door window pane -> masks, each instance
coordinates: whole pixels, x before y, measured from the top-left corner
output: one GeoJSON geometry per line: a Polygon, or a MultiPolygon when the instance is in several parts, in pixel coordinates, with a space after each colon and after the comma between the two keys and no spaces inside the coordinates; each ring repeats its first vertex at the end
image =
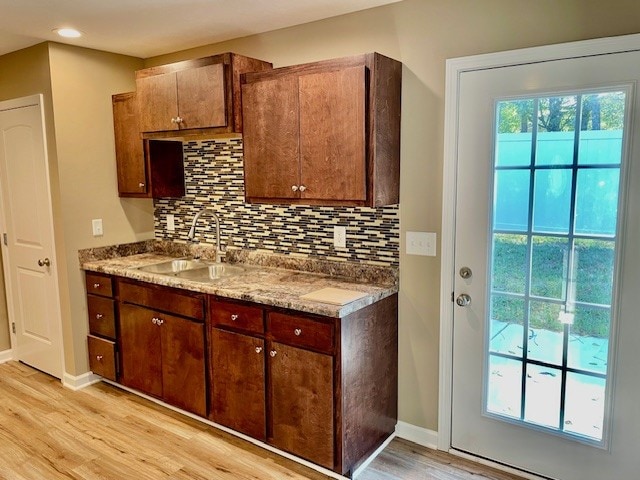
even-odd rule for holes
{"type": "Polygon", "coordinates": [[[494,210],[494,227],[496,230],[517,231],[524,231],[528,230],[529,190],[530,183],[529,176],[529,172],[525,170],[502,170],[496,172],[495,177],[494,210]]]}
{"type": "Polygon", "coordinates": [[[527,261],[527,235],[503,234],[495,234],[493,240],[492,288],[493,291],[521,294],[525,294],[526,283],[527,261]]]}
{"type": "Polygon", "coordinates": [[[610,305],[613,287],[613,282],[615,255],[615,241],[610,241],[583,239],[575,239],[574,244],[574,250],[573,257],[575,286],[571,285],[574,290],[575,301],[595,304],[610,305]]]}
{"type": "Polygon", "coordinates": [[[525,413],[525,420],[529,422],[553,428],[558,428],[560,417],[560,407],[562,374],[561,370],[530,364],[527,367],[525,413]]]}
{"type": "Polygon", "coordinates": [[[503,353],[518,357],[522,357],[523,351],[523,329],[525,320],[524,299],[511,297],[506,295],[492,294],[491,307],[490,344],[491,351],[498,353],[503,353]]]}
{"type": "Polygon", "coordinates": [[[545,233],[565,233],[569,232],[572,183],[572,171],[568,169],[553,169],[551,170],[539,170],[535,172],[535,177],[533,223],[534,232],[545,233]]]}
{"type": "Polygon", "coordinates": [[[531,294],[535,296],[559,299],[564,299],[567,275],[569,253],[568,242],[566,238],[546,237],[534,236],[532,240],[531,285],[531,294]]]}
{"type": "Polygon", "coordinates": [[[624,108],[625,96],[624,92],[606,92],[596,94],[584,95],[582,99],[580,145],[578,159],[580,165],[620,164],[622,156],[622,138],[624,119],[624,108]]]}
{"type": "Polygon", "coordinates": [[[619,168],[602,169],[598,168],[578,170],[575,231],[576,234],[614,236],[616,228],[619,180],[619,168]]]}
{"type": "Polygon", "coordinates": [[[541,361],[558,366],[562,366],[563,354],[564,326],[560,321],[561,305],[547,302],[530,301],[530,310],[528,336],[528,358],[535,360],[541,361]]]}
{"type": "Polygon", "coordinates": [[[536,165],[572,165],[574,156],[575,126],[577,96],[569,96],[565,97],[539,98],[538,119],[538,132],[536,148],[536,165]]]}
{"type": "Polygon", "coordinates": [[[530,99],[527,100],[515,100],[498,103],[497,114],[498,123],[497,127],[496,150],[495,156],[496,160],[496,166],[526,166],[531,163],[532,141],[534,102],[530,99]]]}
{"type": "Polygon", "coordinates": [[[572,368],[605,374],[607,370],[609,337],[610,329],[610,309],[577,305],[575,312],[575,317],[570,329],[570,333],[568,345],[568,366],[572,368]]]}
{"type": "Polygon", "coordinates": [[[606,379],[568,372],[567,377],[566,399],[564,423],[564,430],[598,440],[602,439],[605,401],[606,379]]]}
{"type": "Polygon", "coordinates": [[[489,373],[488,371],[489,382],[487,396],[487,411],[509,417],[520,418],[521,414],[521,393],[522,371],[522,363],[519,361],[492,355],[491,354],[489,364],[489,373]]]}

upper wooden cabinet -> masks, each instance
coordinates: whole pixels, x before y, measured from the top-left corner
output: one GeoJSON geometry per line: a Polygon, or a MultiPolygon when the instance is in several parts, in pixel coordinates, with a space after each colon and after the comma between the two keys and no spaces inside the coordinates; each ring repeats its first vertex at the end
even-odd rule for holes
{"type": "Polygon", "coordinates": [[[185,195],[183,156],[182,143],[178,141],[142,139],[139,129],[138,110],[135,92],[112,95],[116,161],[119,197],[141,197],[145,198],[170,197],[179,197],[185,195]]]}
{"type": "Polygon", "coordinates": [[[177,131],[181,134],[218,134],[242,132],[242,117],[240,87],[240,75],[246,72],[261,71],[273,68],[270,63],[230,53],[164,65],[136,71],[136,83],[139,113],[140,129],[146,137],[175,136],[177,131]]]}
{"type": "Polygon", "coordinates": [[[399,203],[401,63],[376,53],[282,68],[244,75],[242,89],[244,129],[245,194],[248,202],[277,202],[311,204],[376,206],[399,203]]]}

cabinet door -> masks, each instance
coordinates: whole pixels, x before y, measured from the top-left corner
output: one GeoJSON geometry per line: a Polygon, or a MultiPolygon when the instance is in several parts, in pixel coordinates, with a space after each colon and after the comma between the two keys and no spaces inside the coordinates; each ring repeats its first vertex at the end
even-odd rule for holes
{"type": "Polygon", "coordinates": [[[154,321],[156,314],[153,310],[126,304],[121,304],[119,312],[120,330],[120,341],[122,365],[121,380],[124,385],[157,397],[162,397],[162,367],[160,326],[154,321]]]}
{"type": "Polygon", "coordinates": [[[223,127],[227,125],[227,111],[224,68],[222,62],[197,68],[193,68],[177,72],[178,111],[181,121],[178,126],[182,129],[216,127],[223,127]]]}
{"type": "Polygon", "coordinates": [[[298,142],[299,118],[297,76],[284,76],[242,85],[245,189],[247,198],[299,198],[298,188],[300,184],[299,169],[299,147],[298,142]]]}
{"type": "Polygon", "coordinates": [[[132,195],[136,196],[145,195],[148,191],[148,182],[146,174],[143,141],[140,135],[136,97],[136,92],[121,94],[112,96],[115,145],[118,185],[118,190],[121,196],[132,195]]]}
{"type": "Polygon", "coordinates": [[[202,323],[164,314],[158,314],[162,339],[162,375],[163,397],[166,402],[194,413],[201,416],[206,416],[206,388],[204,347],[205,343],[204,334],[204,324],[202,323]]]}
{"type": "Polygon", "coordinates": [[[366,151],[365,124],[366,90],[365,66],[359,66],[333,71],[299,76],[300,116],[300,149],[301,183],[305,188],[300,198],[335,200],[347,200],[362,201],[366,200],[366,151]]]}
{"type": "Polygon", "coordinates": [[[136,81],[140,127],[140,131],[146,132],[177,130],[179,125],[175,121],[178,116],[178,104],[176,78],[176,73],[167,73],[165,74],[152,75],[145,77],[137,78],[136,81]]]}
{"type": "Polygon", "coordinates": [[[265,442],[266,434],[265,389],[265,363],[264,340],[241,334],[213,328],[211,336],[212,363],[211,376],[211,419],[215,422],[265,442]]]}
{"type": "Polygon", "coordinates": [[[275,446],[330,469],[334,469],[334,416],[333,357],[278,343],[271,342],[269,351],[271,416],[270,423],[271,428],[269,442],[275,446]]]}

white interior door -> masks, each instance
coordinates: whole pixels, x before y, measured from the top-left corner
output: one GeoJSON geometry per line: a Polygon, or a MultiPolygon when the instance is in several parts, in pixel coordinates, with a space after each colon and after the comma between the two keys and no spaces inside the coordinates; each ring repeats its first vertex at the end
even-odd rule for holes
{"type": "Polygon", "coordinates": [[[63,358],[60,310],[53,235],[53,225],[41,98],[36,96],[17,100],[0,103],[0,186],[2,193],[2,210],[6,239],[3,243],[4,265],[10,321],[16,324],[13,339],[14,358],[61,379],[63,372],[63,358]]]}
{"type": "Polygon", "coordinates": [[[552,478],[571,480],[637,478],[640,437],[640,386],[637,370],[640,359],[640,327],[634,301],[640,292],[640,151],[638,82],[640,78],[640,52],[622,53],[473,71],[461,73],[459,93],[455,255],[451,445],[454,449],[552,478]]]}

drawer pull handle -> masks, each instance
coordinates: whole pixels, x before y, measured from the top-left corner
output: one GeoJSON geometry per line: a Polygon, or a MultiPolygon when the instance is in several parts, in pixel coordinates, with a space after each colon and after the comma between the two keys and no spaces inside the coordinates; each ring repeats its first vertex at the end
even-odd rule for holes
{"type": "Polygon", "coordinates": [[[232,314],[231,316],[231,320],[234,321],[236,321],[238,319],[238,315],[236,314],[232,314]]]}
{"type": "Polygon", "coordinates": [[[100,286],[100,283],[94,283],[93,286],[94,289],[96,289],[100,288],[101,284],[100,286]]]}
{"type": "Polygon", "coordinates": [[[103,356],[101,355],[97,355],[96,358],[99,362],[102,362],[103,358],[103,356]]]}
{"type": "Polygon", "coordinates": [[[297,336],[300,336],[302,332],[303,331],[299,328],[297,328],[294,330],[294,334],[297,336]]]}
{"type": "Polygon", "coordinates": [[[99,313],[98,312],[95,316],[97,320],[101,320],[104,316],[103,314],[99,313]]]}
{"type": "Polygon", "coordinates": [[[271,350],[270,352],[270,356],[273,357],[275,357],[277,353],[275,350],[271,350]]]}
{"type": "Polygon", "coordinates": [[[258,346],[256,347],[255,348],[255,352],[259,354],[260,352],[261,354],[262,349],[263,348],[258,346]]]}

